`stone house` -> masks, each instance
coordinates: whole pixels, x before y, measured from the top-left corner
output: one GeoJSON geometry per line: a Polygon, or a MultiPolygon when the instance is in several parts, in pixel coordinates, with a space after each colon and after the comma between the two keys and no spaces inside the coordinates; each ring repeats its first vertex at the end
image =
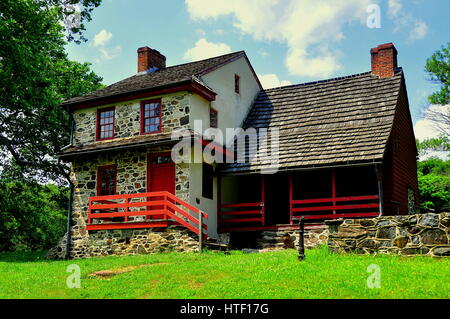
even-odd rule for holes
{"type": "Polygon", "coordinates": [[[156,50],[146,47],[138,49],[138,74],[89,94],[66,101],[62,105],[73,117],[71,144],[65,147],[59,157],[71,164],[72,190],[70,216],[70,231],[61,244],[60,254],[64,254],[64,246],[71,257],[149,252],[171,249],[182,251],[196,249],[200,230],[204,238],[219,239],[225,233],[238,240],[245,234],[294,229],[301,216],[313,227],[321,227],[325,219],[403,214],[411,213],[417,203],[416,151],[403,71],[397,65],[397,52],[393,44],[384,44],[371,50],[372,68],[370,72],[316,82],[264,90],[244,50],[195,62],[166,67],[166,58],[156,50]],[[254,154],[245,148],[246,162],[238,162],[234,154],[239,136],[212,143],[203,130],[212,126],[224,132],[229,128],[255,128],[260,136],[261,129],[278,129],[277,144],[279,148],[275,174],[263,174],[267,164],[261,159],[259,146],[254,154]],[[188,133],[189,147],[212,148],[223,157],[232,157],[231,161],[209,163],[205,160],[174,163],[171,152],[180,139],[174,139],[171,133],[182,128],[188,133]]]}

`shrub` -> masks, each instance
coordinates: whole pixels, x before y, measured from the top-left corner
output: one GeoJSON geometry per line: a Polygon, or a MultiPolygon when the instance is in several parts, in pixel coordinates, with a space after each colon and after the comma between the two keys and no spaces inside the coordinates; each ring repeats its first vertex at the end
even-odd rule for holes
{"type": "Polygon", "coordinates": [[[54,245],[65,233],[68,196],[68,188],[54,185],[43,185],[32,182],[18,181],[10,181],[2,180],[0,183],[0,251],[34,250],[47,249],[54,245]]]}

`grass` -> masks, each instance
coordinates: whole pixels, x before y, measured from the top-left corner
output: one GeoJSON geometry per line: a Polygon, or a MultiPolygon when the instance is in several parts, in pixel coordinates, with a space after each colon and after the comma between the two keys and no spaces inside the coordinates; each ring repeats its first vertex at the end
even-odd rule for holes
{"type": "Polygon", "coordinates": [[[237,251],[227,254],[215,252],[206,252],[202,254],[172,253],[118,257],[108,257],[66,261],[50,261],[43,259],[43,253],[0,253],[0,298],[260,298],[449,298],[450,284],[449,268],[450,263],[449,259],[434,259],[427,257],[404,257],[380,255],[376,256],[342,255],[330,254],[326,247],[306,251],[306,260],[301,262],[297,261],[295,250],[289,250],[256,254],[247,254],[237,251]],[[71,274],[65,271],[69,264],[77,264],[81,270],[81,289],[69,289],[66,285],[66,278],[71,274]],[[366,282],[368,277],[367,267],[372,264],[377,264],[381,270],[381,288],[368,289],[366,282]],[[101,271],[96,275],[92,274],[101,271]]]}

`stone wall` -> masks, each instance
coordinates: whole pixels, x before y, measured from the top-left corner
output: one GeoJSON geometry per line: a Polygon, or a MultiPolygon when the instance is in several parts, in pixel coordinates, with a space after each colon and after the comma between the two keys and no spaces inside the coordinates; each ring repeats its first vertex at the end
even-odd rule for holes
{"type": "MultiPolygon", "coordinates": [[[[152,253],[173,251],[180,252],[187,252],[198,251],[199,245],[197,236],[185,228],[178,226],[170,226],[166,228],[107,230],[90,231],[89,236],[85,236],[77,242],[77,249],[71,252],[71,258],[82,258],[99,256],[143,254],[152,253]]],[[[66,245],[67,239],[65,235],[58,245],[50,250],[46,258],[61,259],[65,257],[66,245]]]]}
{"type": "MultiPolygon", "coordinates": [[[[169,133],[175,128],[189,128],[189,114],[190,110],[189,101],[189,94],[185,92],[175,94],[165,95],[161,97],[162,101],[162,133],[169,133]]],[[[115,140],[125,138],[127,138],[140,135],[140,100],[134,100],[115,104],[115,121],[114,130],[115,140]]],[[[74,136],[74,145],[90,143],[105,143],[105,141],[96,142],[96,122],[97,110],[106,106],[98,106],[100,107],[78,110],[74,112],[75,127],[74,136]]]]}
{"type": "MultiPolygon", "coordinates": [[[[159,147],[153,147],[136,150],[132,150],[120,153],[103,153],[93,156],[87,156],[80,158],[73,162],[71,170],[71,178],[74,185],[74,190],[72,206],[72,251],[71,253],[73,257],[81,257],[86,254],[85,242],[89,240],[89,235],[86,230],[86,226],[89,197],[96,196],[97,184],[97,167],[112,164],[117,164],[117,183],[116,190],[117,194],[141,193],[146,191],[147,154],[169,151],[170,149],[159,147]]],[[[190,173],[188,164],[181,163],[175,165],[176,180],[175,181],[175,195],[189,203],[189,175],[190,173]]]]}
{"type": "Polygon", "coordinates": [[[450,256],[450,213],[434,214],[423,214],[404,216],[386,216],[369,219],[351,219],[331,221],[327,221],[329,228],[329,237],[328,244],[330,251],[341,253],[358,253],[363,254],[376,253],[380,253],[400,255],[423,255],[445,257],[450,256]]]}
{"type": "MultiPolygon", "coordinates": [[[[293,248],[298,249],[299,235],[299,230],[279,230],[275,231],[269,230],[271,231],[263,231],[260,237],[257,241],[257,247],[260,249],[286,249],[293,248]]],[[[314,248],[327,243],[328,237],[328,226],[323,226],[321,227],[317,227],[306,229],[304,235],[304,242],[305,248],[309,249],[314,248]]]]}

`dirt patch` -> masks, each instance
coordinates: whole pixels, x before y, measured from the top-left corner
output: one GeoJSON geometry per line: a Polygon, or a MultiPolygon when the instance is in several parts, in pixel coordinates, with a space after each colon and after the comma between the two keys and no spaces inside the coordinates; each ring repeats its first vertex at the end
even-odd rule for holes
{"type": "Polygon", "coordinates": [[[110,278],[120,274],[126,273],[141,268],[154,266],[158,265],[169,264],[169,263],[160,262],[162,263],[145,264],[137,266],[131,266],[113,269],[104,270],[95,272],[94,272],[88,275],[91,277],[104,278],[110,278]]]}

